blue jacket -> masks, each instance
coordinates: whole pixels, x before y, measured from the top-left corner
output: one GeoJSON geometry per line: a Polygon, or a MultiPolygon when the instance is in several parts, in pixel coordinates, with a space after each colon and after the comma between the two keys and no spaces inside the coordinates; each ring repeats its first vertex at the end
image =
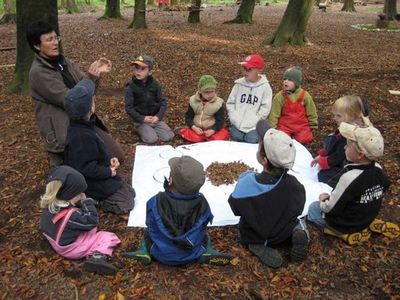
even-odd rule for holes
{"type": "Polygon", "coordinates": [[[152,242],[150,249],[151,256],[163,263],[169,265],[175,265],[184,264],[199,258],[205,251],[205,246],[207,234],[207,223],[212,222],[213,216],[207,201],[204,196],[200,193],[189,195],[183,195],[170,192],[166,190],[152,197],[147,203],[147,209],[146,222],[148,235],[152,242]]]}

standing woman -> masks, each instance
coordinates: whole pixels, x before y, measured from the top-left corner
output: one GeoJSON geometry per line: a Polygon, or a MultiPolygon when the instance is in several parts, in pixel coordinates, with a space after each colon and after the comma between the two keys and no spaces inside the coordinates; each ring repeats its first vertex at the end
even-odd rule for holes
{"type": "MultiPolygon", "coordinates": [[[[30,69],[29,78],[31,95],[36,105],[36,117],[40,132],[45,139],[49,156],[49,163],[50,167],[63,164],[63,155],[67,130],[69,123],[69,119],[64,110],[64,97],[68,90],[72,88],[84,77],[88,77],[97,84],[102,73],[108,73],[111,69],[111,61],[104,58],[98,60],[91,64],[86,75],[72,62],[63,56],[60,52],[60,39],[52,25],[42,21],[38,21],[31,24],[28,28],[26,33],[28,42],[30,46],[36,54],[30,69]]],[[[97,133],[106,145],[111,157],[117,157],[121,162],[123,159],[123,153],[119,144],[107,133],[107,129],[102,121],[94,114],[92,120],[95,124],[97,133]]]]}

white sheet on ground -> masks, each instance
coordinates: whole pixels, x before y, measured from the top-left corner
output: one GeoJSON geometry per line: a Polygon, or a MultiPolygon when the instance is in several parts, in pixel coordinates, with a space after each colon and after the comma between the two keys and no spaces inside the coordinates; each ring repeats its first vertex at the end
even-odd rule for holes
{"type": "MultiPolygon", "coordinates": [[[[240,161],[260,172],[262,169],[256,158],[258,144],[253,144],[225,141],[212,141],[208,142],[179,146],[175,148],[169,145],[161,146],[137,146],[132,177],[132,184],[136,192],[135,207],[131,212],[129,217],[128,226],[139,227],[145,227],[146,209],[146,203],[149,199],[160,191],[163,191],[163,184],[164,176],[168,178],[169,174],[169,169],[168,162],[169,158],[184,155],[190,155],[198,160],[203,164],[205,169],[213,162],[227,163],[236,161],[240,161]]],[[[312,157],[308,150],[302,145],[294,141],[296,149],[296,160],[293,169],[289,173],[295,176],[304,185],[306,192],[306,203],[302,215],[306,215],[310,203],[317,201],[320,193],[332,191],[330,186],[318,182],[317,177],[317,167],[311,168],[310,164],[312,157]]],[[[208,178],[200,191],[204,194],[210,205],[214,218],[213,222],[210,226],[216,226],[233,225],[238,223],[239,217],[234,216],[227,201],[234,188],[235,184],[215,186],[211,184],[210,180],[208,178]]]]}

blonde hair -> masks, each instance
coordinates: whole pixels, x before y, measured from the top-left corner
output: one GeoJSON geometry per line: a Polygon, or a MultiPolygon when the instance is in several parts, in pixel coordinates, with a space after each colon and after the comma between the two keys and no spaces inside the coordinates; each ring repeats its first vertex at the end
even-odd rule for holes
{"type": "Polygon", "coordinates": [[[54,214],[55,213],[59,212],[61,207],[66,207],[70,204],[69,203],[68,201],[61,200],[57,198],[57,194],[62,186],[64,182],[57,180],[55,180],[50,182],[46,185],[46,189],[45,194],[41,196],[40,201],[40,207],[43,208],[48,208],[50,212],[54,214]]]}
{"type": "Polygon", "coordinates": [[[345,116],[346,122],[356,124],[360,126],[368,126],[371,124],[369,118],[363,115],[364,107],[362,100],[359,96],[351,95],[348,95],[338,98],[333,105],[332,109],[341,114],[345,116]]]}

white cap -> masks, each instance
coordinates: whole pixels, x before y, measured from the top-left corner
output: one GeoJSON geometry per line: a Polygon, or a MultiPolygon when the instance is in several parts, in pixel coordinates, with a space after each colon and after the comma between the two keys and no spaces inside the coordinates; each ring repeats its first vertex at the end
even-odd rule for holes
{"type": "Polygon", "coordinates": [[[279,130],[271,128],[265,134],[263,140],[264,147],[267,159],[276,167],[290,169],[293,167],[296,155],[296,150],[292,139],[285,133],[279,130]]]}
{"type": "Polygon", "coordinates": [[[382,136],[379,130],[372,126],[364,127],[360,127],[348,123],[342,122],[339,127],[339,130],[342,136],[350,140],[355,142],[367,158],[373,160],[383,155],[384,149],[384,141],[382,136]]]}

